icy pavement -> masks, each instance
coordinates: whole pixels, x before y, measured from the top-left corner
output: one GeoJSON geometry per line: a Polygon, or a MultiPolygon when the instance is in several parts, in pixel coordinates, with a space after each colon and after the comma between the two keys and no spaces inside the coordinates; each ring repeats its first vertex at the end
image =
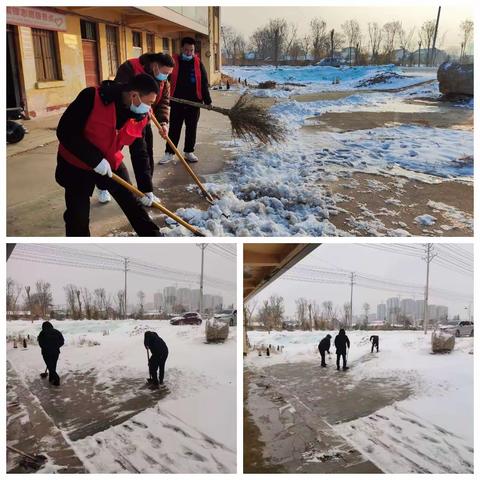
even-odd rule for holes
{"type": "MultiPolygon", "coordinates": [[[[204,326],[172,326],[166,321],[66,321],[52,322],[64,335],[66,343],[62,348],[58,366],[61,383],[59,388],[52,387],[38,376],[43,367],[40,351],[35,340],[42,322],[16,321],[7,322],[8,358],[16,375],[22,378],[30,398],[39,405],[44,415],[64,438],[90,473],[130,472],[155,473],[173,472],[180,473],[231,473],[236,471],[236,358],[235,328],[231,328],[229,339],[223,344],[205,344],[204,326]],[[170,351],[166,366],[165,388],[153,392],[144,388],[148,373],[143,334],[146,330],[154,330],[166,341],[170,351]],[[27,349],[12,349],[11,338],[30,335],[27,349]]],[[[9,442],[16,442],[15,435],[9,437],[9,442]]]]}
{"type": "MultiPolygon", "coordinates": [[[[178,209],[176,213],[208,235],[219,236],[327,236],[372,235],[399,236],[414,234],[417,227],[415,221],[400,219],[406,226],[393,228],[382,224],[380,216],[374,213],[368,224],[361,218],[344,226],[335,223],[335,217],[341,213],[344,196],[338,192],[332,193],[330,186],[340,180],[348,183],[354,173],[376,174],[434,183],[449,181],[469,183],[473,182],[473,135],[471,117],[471,105],[458,106],[439,103],[438,83],[417,86],[398,92],[352,91],[353,83],[345,81],[338,90],[347,89],[348,95],[335,98],[312,99],[308,101],[297,101],[294,97],[309,89],[298,87],[285,98],[278,99],[269,110],[289,128],[285,143],[270,145],[259,145],[246,141],[219,142],[219,147],[230,152],[232,159],[222,174],[208,177],[207,189],[221,198],[206,211],[194,208],[178,209]],[[359,124],[348,131],[324,131],[315,127],[325,114],[346,114],[350,112],[360,115],[364,111],[371,118],[389,113],[381,123],[371,128],[359,124]],[[449,117],[451,112],[453,125],[459,117],[461,126],[447,129],[449,122],[441,119],[449,117]],[[421,101],[426,95],[430,101],[421,101]]],[[[406,86],[432,76],[432,71],[418,76],[408,73],[401,83],[396,82],[392,87],[406,86]]],[[[174,227],[161,229],[166,236],[184,235],[184,229],[168,222],[174,227]]],[[[355,77],[367,78],[374,70],[360,68],[350,73],[355,77]]],[[[317,92],[329,91],[326,81],[314,83],[317,92]]],[[[261,75],[273,74],[271,70],[260,68],[261,75]]],[[[311,76],[308,70],[293,70],[311,76]]],[[[341,70],[341,74],[348,75],[348,70],[341,70]]],[[[249,67],[245,71],[252,73],[253,69],[249,67]]],[[[257,96],[261,90],[252,90],[257,96]]],[[[453,226],[446,223],[447,229],[453,226]]]]}
{"type": "Polygon", "coordinates": [[[350,446],[387,473],[472,473],[473,467],[473,338],[457,338],[454,352],[446,355],[431,355],[430,335],[412,331],[395,331],[377,332],[380,336],[380,352],[371,354],[369,340],[370,332],[361,331],[347,332],[350,339],[349,364],[352,368],[347,372],[337,372],[332,365],[334,356],[327,362],[331,365],[326,369],[319,368],[318,342],[328,332],[265,332],[253,331],[248,333],[251,345],[255,348],[267,345],[284,346],[281,353],[273,348],[271,357],[259,356],[255,349],[245,358],[245,365],[269,387],[262,389],[265,395],[275,394],[303,405],[314,411],[316,417],[332,426],[336,434],[342,436],[350,446]]]}

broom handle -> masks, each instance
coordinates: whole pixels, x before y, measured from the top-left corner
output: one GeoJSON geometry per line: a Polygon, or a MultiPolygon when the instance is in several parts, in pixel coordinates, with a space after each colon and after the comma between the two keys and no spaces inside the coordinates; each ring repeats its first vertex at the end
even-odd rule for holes
{"type": "Polygon", "coordinates": [[[184,99],[180,99],[175,97],[170,97],[170,100],[179,103],[199,108],[202,108],[208,110],[212,110],[218,113],[229,116],[230,112],[230,110],[225,108],[218,107],[211,105],[206,105],[202,103],[192,101],[184,99]]]}
{"type": "MultiPolygon", "coordinates": [[[[167,135],[165,138],[168,144],[172,149],[180,160],[183,165],[187,171],[204,194],[209,200],[213,202],[213,198],[204,186],[191,167],[190,167],[185,159],[175,145],[167,135]]],[[[161,126],[154,114],[151,114],[150,117],[152,121],[160,132],[161,126]]]]}
{"type": "MultiPolygon", "coordinates": [[[[154,207],[158,209],[181,225],[189,230],[197,236],[205,237],[201,232],[178,216],[159,203],[154,201],[152,204],[154,207]]],[[[133,193],[142,198],[145,194],[119,176],[112,172],[112,180],[121,185],[133,193]]]]}
{"type": "Polygon", "coordinates": [[[14,447],[7,445],[7,449],[8,449],[14,452],[27,458],[28,458],[36,463],[39,463],[39,459],[38,459],[27,453],[20,450],[15,447],[14,447]]]}

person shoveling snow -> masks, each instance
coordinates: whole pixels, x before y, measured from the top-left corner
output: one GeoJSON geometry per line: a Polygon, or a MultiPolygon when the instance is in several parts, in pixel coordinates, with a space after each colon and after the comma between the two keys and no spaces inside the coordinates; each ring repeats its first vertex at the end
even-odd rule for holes
{"type": "Polygon", "coordinates": [[[377,335],[372,335],[369,340],[372,343],[371,348],[371,353],[373,353],[374,349],[375,347],[378,354],[379,349],[379,336],[377,335]]]}
{"type": "Polygon", "coordinates": [[[350,342],[348,337],[346,334],[344,328],[340,329],[338,334],[335,338],[335,345],[336,349],[337,361],[336,359],[337,370],[340,370],[340,359],[342,356],[343,364],[343,370],[347,370],[349,368],[347,365],[347,348],[350,349],[350,342]]]}
{"type": "Polygon", "coordinates": [[[330,352],[331,336],[332,335],[328,334],[319,342],[318,349],[321,356],[321,367],[327,367],[327,365],[325,361],[325,355],[327,351],[330,357],[330,352]]]}
{"type": "MultiPolygon", "coordinates": [[[[60,349],[64,344],[64,338],[60,331],[56,330],[48,320],[42,323],[42,330],[38,336],[37,340],[40,347],[42,355],[49,373],[49,382],[56,386],[60,386],[60,379],[56,371],[57,362],[60,353],[60,349]]],[[[44,374],[42,374],[42,378],[44,378],[44,374]]]]}
{"type": "Polygon", "coordinates": [[[149,349],[151,353],[148,362],[150,378],[147,380],[152,390],[158,389],[159,385],[163,385],[165,368],[165,364],[169,353],[166,343],[159,337],[157,333],[150,331],[146,331],[144,337],[144,344],[147,351],[147,357],[149,349]],[[158,375],[156,374],[158,369],[158,375]]]}

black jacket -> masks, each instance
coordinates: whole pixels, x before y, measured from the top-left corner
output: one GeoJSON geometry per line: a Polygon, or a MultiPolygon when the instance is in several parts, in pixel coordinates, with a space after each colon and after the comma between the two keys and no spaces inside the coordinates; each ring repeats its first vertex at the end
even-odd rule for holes
{"type": "Polygon", "coordinates": [[[61,348],[64,344],[64,339],[60,331],[56,330],[50,322],[47,321],[42,324],[42,330],[37,338],[38,343],[42,351],[42,354],[59,354],[61,348]]]}
{"type": "Polygon", "coordinates": [[[336,353],[339,354],[346,354],[347,348],[350,348],[350,343],[349,339],[346,335],[344,329],[340,329],[339,334],[335,337],[335,341],[336,353]]]}
{"type": "Polygon", "coordinates": [[[166,357],[168,354],[168,348],[166,344],[161,337],[160,338],[156,332],[146,331],[144,337],[144,346],[150,350],[153,356],[158,357],[166,357]]]}
{"type": "MultiPolygon", "coordinates": [[[[59,122],[57,129],[57,138],[64,147],[82,161],[94,169],[100,163],[104,156],[100,150],[88,140],[84,137],[84,130],[88,119],[94,105],[95,93],[95,87],[88,87],[81,91],[75,100],[71,103],[63,114],[59,122]]],[[[120,129],[130,117],[138,121],[142,120],[144,116],[135,114],[123,103],[122,94],[124,88],[120,83],[109,81],[103,81],[100,87],[100,95],[102,100],[105,105],[115,102],[116,110],[116,128],[120,129]]],[[[143,155],[146,162],[148,162],[148,153],[145,146],[143,152],[139,152],[138,155],[143,155]]],[[[65,162],[61,155],[57,155],[57,162],[65,162]]]]}
{"type": "MultiPolygon", "coordinates": [[[[172,96],[182,99],[198,102],[201,101],[197,98],[194,68],[194,60],[189,61],[183,60],[181,55],[179,55],[179,70],[175,90],[172,96]]],[[[200,63],[201,77],[202,100],[204,104],[209,105],[213,102],[212,101],[210,96],[207,73],[203,64],[204,63],[200,63]]],[[[172,105],[179,105],[178,103],[172,102],[172,105]]]]}
{"type": "Polygon", "coordinates": [[[373,344],[378,344],[379,342],[379,336],[377,335],[373,335],[371,336],[369,341],[372,342],[373,339],[373,344]]]}
{"type": "Polygon", "coordinates": [[[322,339],[319,343],[318,348],[319,351],[326,351],[330,354],[331,337],[332,336],[328,335],[322,339]]]}

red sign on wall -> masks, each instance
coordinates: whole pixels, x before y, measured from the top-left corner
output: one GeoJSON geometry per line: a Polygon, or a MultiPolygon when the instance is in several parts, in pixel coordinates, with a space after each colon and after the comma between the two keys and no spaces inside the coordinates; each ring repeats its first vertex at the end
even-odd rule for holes
{"type": "Polygon", "coordinates": [[[52,11],[44,10],[28,7],[21,7],[7,6],[7,24],[11,24],[43,29],[61,31],[66,31],[67,27],[66,22],[66,16],[52,11]]]}

